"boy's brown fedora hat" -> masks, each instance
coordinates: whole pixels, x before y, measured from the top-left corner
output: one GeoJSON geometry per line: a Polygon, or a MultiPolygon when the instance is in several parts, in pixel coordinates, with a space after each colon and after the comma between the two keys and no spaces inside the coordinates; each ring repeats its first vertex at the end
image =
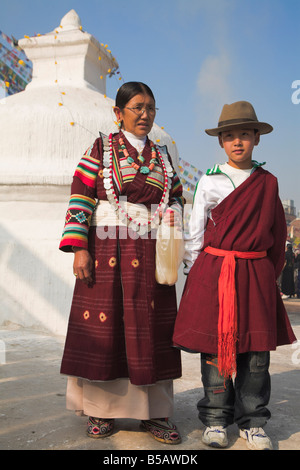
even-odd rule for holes
{"type": "Polygon", "coordinates": [[[219,120],[217,128],[209,129],[204,130],[208,135],[213,136],[218,136],[220,132],[222,132],[233,128],[233,127],[257,129],[261,134],[266,134],[272,132],[273,128],[270,124],[258,121],[255,111],[253,107],[250,102],[244,101],[240,101],[230,104],[225,104],[222,110],[219,120]]]}

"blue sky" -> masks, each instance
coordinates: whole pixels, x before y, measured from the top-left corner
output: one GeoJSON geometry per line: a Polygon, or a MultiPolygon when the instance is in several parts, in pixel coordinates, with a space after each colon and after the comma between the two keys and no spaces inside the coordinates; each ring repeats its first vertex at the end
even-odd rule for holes
{"type": "MultiPolygon", "coordinates": [[[[296,103],[300,97],[300,92],[292,88],[293,81],[299,80],[300,91],[300,61],[299,57],[300,35],[299,21],[300,13],[300,0],[150,0],[112,0],[105,2],[101,0],[53,0],[49,1],[33,0],[0,0],[0,30],[19,39],[25,35],[44,34],[59,26],[61,18],[72,8],[79,14],[84,30],[92,34],[101,42],[107,44],[118,62],[124,81],[137,80],[147,83],[153,90],[159,110],[156,120],[175,140],[181,157],[204,171],[216,162],[222,162],[226,160],[215,138],[206,135],[203,129],[216,126],[223,104],[241,100],[249,100],[254,105],[259,119],[271,123],[274,127],[274,133],[261,137],[261,143],[255,150],[253,157],[259,161],[267,161],[265,168],[275,174],[278,179],[281,199],[294,199],[298,211],[300,211],[299,157],[300,139],[300,104],[293,104],[292,99],[293,92],[296,103]]],[[[120,83],[115,77],[107,79],[107,95],[114,98],[120,83]]]]}

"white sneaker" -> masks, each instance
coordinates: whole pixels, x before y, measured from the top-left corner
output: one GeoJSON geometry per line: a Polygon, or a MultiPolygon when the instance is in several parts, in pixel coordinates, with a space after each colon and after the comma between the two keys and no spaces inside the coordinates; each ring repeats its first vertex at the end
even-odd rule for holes
{"type": "Polygon", "coordinates": [[[206,427],[202,437],[202,441],[207,445],[212,447],[223,448],[227,446],[228,444],[227,431],[225,427],[221,426],[214,426],[210,427],[206,427]]]}
{"type": "Polygon", "coordinates": [[[243,439],[247,440],[247,444],[250,449],[259,450],[272,450],[273,448],[272,443],[270,439],[262,428],[251,428],[249,429],[240,429],[240,435],[243,439]]]}

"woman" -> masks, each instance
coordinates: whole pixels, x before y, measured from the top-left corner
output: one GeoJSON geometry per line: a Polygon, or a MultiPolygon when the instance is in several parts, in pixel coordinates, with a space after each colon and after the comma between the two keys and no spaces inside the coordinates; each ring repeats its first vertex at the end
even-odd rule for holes
{"type": "Polygon", "coordinates": [[[68,375],[67,407],[89,416],[87,433],[91,437],[104,437],[113,433],[114,418],[132,418],[141,420],[143,428],[156,439],[168,444],[178,444],[181,440],[179,432],[167,417],[171,416],[173,403],[173,379],[181,376],[180,352],[172,346],[172,334],[177,310],[175,286],[158,285],[155,280],[155,233],[161,217],[170,225],[175,225],[175,213],[181,217],[183,204],[182,187],[166,151],[154,145],[147,136],[152,127],[156,112],[154,95],[147,85],[137,82],[124,83],[118,92],[114,109],[119,129],[119,133],[98,138],[85,154],[75,172],[63,236],[60,245],[61,250],[75,253],[73,269],[76,281],[61,369],[62,373],[68,375]],[[167,204],[173,209],[165,212],[167,204]]]}
{"type": "Polygon", "coordinates": [[[294,270],[295,260],[295,256],[293,252],[292,246],[291,244],[287,244],[285,256],[285,264],[282,273],[281,280],[281,284],[282,298],[285,299],[293,297],[295,293],[294,270]]]}

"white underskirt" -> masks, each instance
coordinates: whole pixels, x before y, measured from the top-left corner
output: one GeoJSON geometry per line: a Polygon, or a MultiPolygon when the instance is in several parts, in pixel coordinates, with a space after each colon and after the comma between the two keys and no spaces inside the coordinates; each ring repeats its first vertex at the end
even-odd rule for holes
{"type": "Polygon", "coordinates": [[[140,386],[132,385],[129,380],[125,378],[107,382],[93,382],[83,379],[72,377],[68,377],[66,403],[67,409],[76,411],[77,414],[102,418],[129,418],[141,420],[169,417],[173,414],[173,380],[162,381],[154,385],[146,386],[140,386]]]}

